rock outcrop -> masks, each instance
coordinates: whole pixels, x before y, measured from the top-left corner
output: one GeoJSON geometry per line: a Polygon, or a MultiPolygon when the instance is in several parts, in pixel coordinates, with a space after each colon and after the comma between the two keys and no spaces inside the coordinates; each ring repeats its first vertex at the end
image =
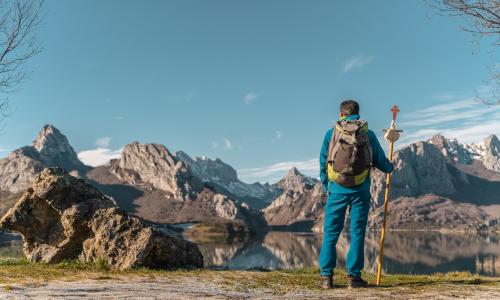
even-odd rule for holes
{"type": "Polygon", "coordinates": [[[484,154],[483,164],[487,169],[495,171],[500,173],[500,142],[496,135],[492,135],[487,137],[483,143],[485,149],[484,154]]]}
{"type": "Polygon", "coordinates": [[[153,188],[160,189],[171,193],[174,198],[187,200],[195,197],[196,193],[200,191],[203,187],[202,183],[191,174],[186,164],[179,160],[173,155],[168,150],[165,146],[158,144],[142,144],[135,142],[125,146],[120,159],[112,161],[110,165],[110,171],[120,179],[132,185],[139,185],[148,184],[153,188]]]}
{"type": "MultiPolygon", "coordinates": [[[[394,153],[393,159],[396,164],[396,169],[391,184],[391,196],[395,198],[403,196],[414,197],[424,194],[451,195],[455,193],[454,177],[448,168],[447,159],[435,146],[430,143],[424,142],[417,142],[401,149],[394,153]],[[439,180],[435,179],[439,176],[439,180]]],[[[385,185],[385,174],[376,170],[372,174],[372,184],[371,188],[374,207],[382,205],[383,201],[385,185]]]]}
{"type": "MultiPolygon", "coordinates": [[[[428,230],[440,230],[447,229],[451,230],[477,232],[479,228],[474,228],[472,224],[484,224],[491,217],[479,206],[467,203],[458,203],[446,198],[433,195],[425,195],[416,198],[402,197],[395,200],[391,201],[390,216],[387,220],[387,229],[410,230],[418,230],[424,228],[428,230]]],[[[369,221],[369,227],[375,230],[379,230],[383,219],[383,207],[379,207],[370,214],[369,221]]]]}
{"type": "Polygon", "coordinates": [[[196,245],[181,239],[166,231],[147,224],[135,217],[129,216],[115,205],[113,201],[82,180],[71,176],[61,168],[47,168],[37,175],[32,185],[0,221],[0,228],[19,232],[23,237],[23,250],[29,261],[55,263],[69,259],[81,259],[87,262],[104,260],[114,269],[124,269],[141,266],[159,268],[184,267],[188,266],[203,267],[203,258],[196,245]]]}
{"type": "Polygon", "coordinates": [[[184,162],[169,152],[165,146],[157,144],[142,144],[135,142],[125,146],[120,158],[111,161],[108,166],[97,168],[87,174],[89,179],[102,186],[102,190],[119,202],[123,194],[122,189],[126,187],[135,189],[138,195],[135,199],[131,199],[133,206],[131,212],[147,220],[163,223],[201,222],[232,227],[237,231],[250,229],[250,224],[257,224],[252,220],[255,215],[249,208],[236,201],[226,194],[220,193],[194,175],[190,167],[184,162]]]}
{"type": "Polygon", "coordinates": [[[301,174],[296,168],[292,168],[285,177],[276,184],[282,192],[270,205],[263,210],[264,216],[268,224],[274,226],[288,226],[292,225],[297,226],[301,224],[306,227],[310,228],[323,212],[323,208],[326,201],[326,196],[323,191],[321,183],[316,180],[301,174]]]}
{"type": "Polygon", "coordinates": [[[49,124],[44,126],[39,133],[37,138],[33,141],[32,146],[37,152],[41,161],[48,166],[57,166],[63,168],[69,172],[74,170],[81,172],[88,170],[90,168],[84,165],[78,158],[77,154],[71,146],[66,136],[61,133],[57,128],[49,124]]]}
{"type": "Polygon", "coordinates": [[[33,141],[32,146],[26,146],[15,150],[7,157],[0,160],[0,190],[15,193],[23,192],[29,185],[34,176],[46,167],[52,167],[56,166],[64,168],[68,172],[75,172],[83,174],[91,168],[84,165],[78,158],[76,153],[69,143],[67,138],[58,129],[51,125],[45,125],[39,133],[37,138],[33,141]]]}
{"type": "Polygon", "coordinates": [[[229,195],[235,199],[247,203],[252,209],[261,209],[265,207],[278,195],[274,185],[256,183],[250,184],[244,183],[238,178],[236,170],[226,163],[219,159],[212,159],[205,157],[199,157],[193,158],[181,151],[177,151],[175,156],[187,164],[194,175],[214,188],[217,192],[229,195]]]}
{"type": "MultiPolygon", "coordinates": [[[[500,191],[500,173],[494,168],[500,163],[499,142],[495,135],[489,137],[481,144],[464,145],[455,140],[448,140],[441,135],[437,135],[426,141],[417,142],[404,147],[394,153],[394,160],[396,166],[391,184],[391,198],[396,199],[400,197],[417,197],[425,195],[436,195],[473,204],[494,204],[493,198],[496,190],[500,191]],[[474,193],[479,189],[481,193],[474,193]]],[[[375,170],[372,174],[372,208],[382,206],[385,186],[385,175],[375,170]]]]}

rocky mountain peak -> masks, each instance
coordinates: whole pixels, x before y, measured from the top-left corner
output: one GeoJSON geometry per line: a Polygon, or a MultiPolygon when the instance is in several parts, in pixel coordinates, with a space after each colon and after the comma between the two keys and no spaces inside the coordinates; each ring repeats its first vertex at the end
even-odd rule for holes
{"type": "Polygon", "coordinates": [[[317,182],[312,178],[308,177],[299,172],[296,167],[292,167],[284,178],[281,179],[276,185],[283,190],[287,190],[299,192],[303,192],[305,188],[308,189],[312,187],[317,182]]]}
{"type": "Polygon", "coordinates": [[[235,169],[228,164],[218,158],[212,159],[205,157],[199,157],[193,158],[184,152],[180,151],[175,153],[176,158],[182,161],[188,165],[193,175],[212,186],[218,192],[228,194],[240,201],[245,201],[254,208],[260,209],[276,196],[276,192],[274,186],[266,185],[262,185],[259,183],[248,184],[240,180],[235,169]]]}
{"type": "Polygon", "coordinates": [[[16,193],[20,192],[26,189],[33,178],[37,174],[45,167],[60,167],[73,174],[83,174],[91,168],[84,165],[78,158],[76,153],[69,143],[67,138],[58,129],[53,126],[48,124],[43,127],[34,141],[31,146],[25,146],[15,150],[5,158],[0,160],[0,190],[16,193]]]}
{"type": "Polygon", "coordinates": [[[187,165],[182,161],[177,159],[165,146],[158,144],[141,144],[138,142],[134,142],[125,146],[120,159],[114,161],[109,170],[119,178],[131,184],[148,184],[154,187],[171,193],[175,198],[182,199],[190,199],[194,197],[195,193],[203,188],[202,183],[193,177],[187,165]]]}
{"type": "Polygon", "coordinates": [[[302,176],[302,175],[298,170],[296,167],[292,167],[289,171],[286,176],[289,177],[298,176],[302,176]]]}
{"type": "Polygon", "coordinates": [[[473,160],[473,156],[467,148],[467,146],[459,142],[455,139],[447,139],[440,134],[439,134],[432,137],[427,143],[434,145],[441,153],[445,157],[452,163],[469,164],[473,160]]]}
{"type": "Polygon", "coordinates": [[[305,223],[318,219],[324,205],[325,196],[323,192],[321,183],[317,180],[302,174],[293,166],[284,178],[274,185],[282,192],[269,206],[262,210],[265,218],[270,225],[289,225],[294,224],[301,226],[309,226],[305,223]],[[299,225],[302,221],[303,225],[299,225]]]}
{"type": "Polygon", "coordinates": [[[57,148],[58,149],[65,150],[69,148],[73,150],[69,144],[68,140],[65,135],[62,134],[57,128],[50,124],[45,124],[39,132],[37,138],[32,142],[32,146],[39,152],[43,152],[49,149],[53,149],[57,148]]]}
{"type": "MultiPolygon", "coordinates": [[[[70,144],[66,136],[60,132],[57,128],[47,123],[40,131],[36,139],[32,142],[32,146],[38,153],[36,159],[40,159],[44,163],[49,166],[58,166],[63,168],[68,171],[76,170],[81,171],[85,169],[85,167],[82,162],[78,159],[77,154],[70,144]]],[[[35,156],[34,151],[30,151],[27,147],[23,147],[23,152],[27,155],[33,154],[35,156]]]]}
{"type": "Polygon", "coordinates": [[[484,141],[484,145],[487,150],[488,148],[490,152],[494,155],[499,156],[500,154],[500,142],[497,136],[493,134],[493,135],[488,136],[484,141]]]}
{"type": "MultiPolygon", "coordinates": [[[[414,197],[420,195],[427,194],[448,195],[456,193],[456,188],[455,183],[459,178],[450,172],[447,164],[454,162],[450,158],[450,153],[447,147],[443,148],[433,142],[443,142],[440,136],[436,136],[427,142],[417,142],[404,147],[394,153],[394,160],[397,166],[391,184],[391,197],[396,198],[402,196],[414,197]]],[[[371,177],[372,183],[371,188],[372,196],[372,200],[375,206],[380,205],[383,201],[385,175],[377,170],[373,170],[371,177]]],[[[446,144],[449,141],[444,138],[446,144]]]]}
{"type": "Polygon", "coordinates": [[[483,144],[485,149],[484,150],[483,157],[482,161],[484,166],[488,169],[496,172],[500,172],[500,142],[496,135],[491,135],[484,140],[483,144]]]}
{"type": "Polygon", "coordinates": [[[224,162],[218,158],[212,159],[205,157],[197,157],[193,159],[189,155],[181,151],[175,153],[176,157],[181,160],[188,164],[192,171],[205,182],[217,181],[224,182],[237,182],[238,180],[237,173],[235,169],[228,164],[224,162]]]}
{"type": "Polygon", "coordinates": [[[430,143],[438,147],[442,148],[446,148],[448,143],[447,144],[447,140],[443,135],[439,134],[434,135],[430,140],[429,138],[429,143],[430,143]]]}

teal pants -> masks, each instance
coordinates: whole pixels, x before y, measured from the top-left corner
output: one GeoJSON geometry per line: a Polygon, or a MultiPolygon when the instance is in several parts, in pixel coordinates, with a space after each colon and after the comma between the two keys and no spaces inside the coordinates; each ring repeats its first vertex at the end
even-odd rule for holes
{"type": "Polygon", "coordinates": [[[330,193],[325,209],[324,236],[319,260],[320,266],[320,273],[324,276],[331,276],[336,265],[337,256],[336,251],[336,244],[344,226],[345,217],[347,208],[349,207],[350,223],[350,234],[351,240],[346,262],[347,273],[352,276],[360,276],[364,265],[364,244],[367,222],[371,196],[369,191],[364,191],[350,194],[338,194],[330,193]]]}

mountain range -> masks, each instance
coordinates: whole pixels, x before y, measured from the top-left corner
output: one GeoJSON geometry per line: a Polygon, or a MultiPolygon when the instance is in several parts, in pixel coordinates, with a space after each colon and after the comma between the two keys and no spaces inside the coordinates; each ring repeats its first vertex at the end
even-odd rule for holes
{"type": "MultiPolygon", "coordinates": [[[[0,212],[2,213],[13,204],[17,195],[28,187],[32,178],[47,166],[60,166],[75,176],[85,179],[113,199],[124,209],[144,219],[161,223],[175,223],[198,222],[224,226],[227,231],[247,231],[273,227],[277,228],[322,230],[322,214],[326,199],[321,183],[316,179],[305,176],[293,167],[284,178],[274,184],[246,183],[240,180],[235,169],[221,160],[202,157],[193,158],[181,151],[172,154],[164,145],[134,142],[125,146],[119,158],[99,167],[86,166],[78,158],[66,137],[53,125],[45,125],[32,144],[15,150],[0,161],[0,212]]],[[[478,144],[465,144],[437,135],[428,140],[414,143],[395,151],[394,158],[396,166],[391,187],[391,207],[388,227],[394,229],[497,230],[500,226],[500,143],[494,134],[478,144]]],[[[368,226],[376,230],[381,224],[385,175],[375,170],[371,174],[372,209],[368,226]]]]}

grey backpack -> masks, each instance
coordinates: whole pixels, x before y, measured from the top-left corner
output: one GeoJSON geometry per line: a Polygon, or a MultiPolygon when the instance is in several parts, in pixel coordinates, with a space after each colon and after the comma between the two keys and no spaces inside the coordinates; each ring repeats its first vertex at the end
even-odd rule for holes
{"type": "Polygon", "coordinates": [[[343,119],[336,123],[329,146],[327,162],[327,170],[328,180],[333,181],[345,187],[352,187],[362,184],[368,176],[372,167],[372,148],[368,136],[368,123],[363,120],[349,120],[343,119]]]}

